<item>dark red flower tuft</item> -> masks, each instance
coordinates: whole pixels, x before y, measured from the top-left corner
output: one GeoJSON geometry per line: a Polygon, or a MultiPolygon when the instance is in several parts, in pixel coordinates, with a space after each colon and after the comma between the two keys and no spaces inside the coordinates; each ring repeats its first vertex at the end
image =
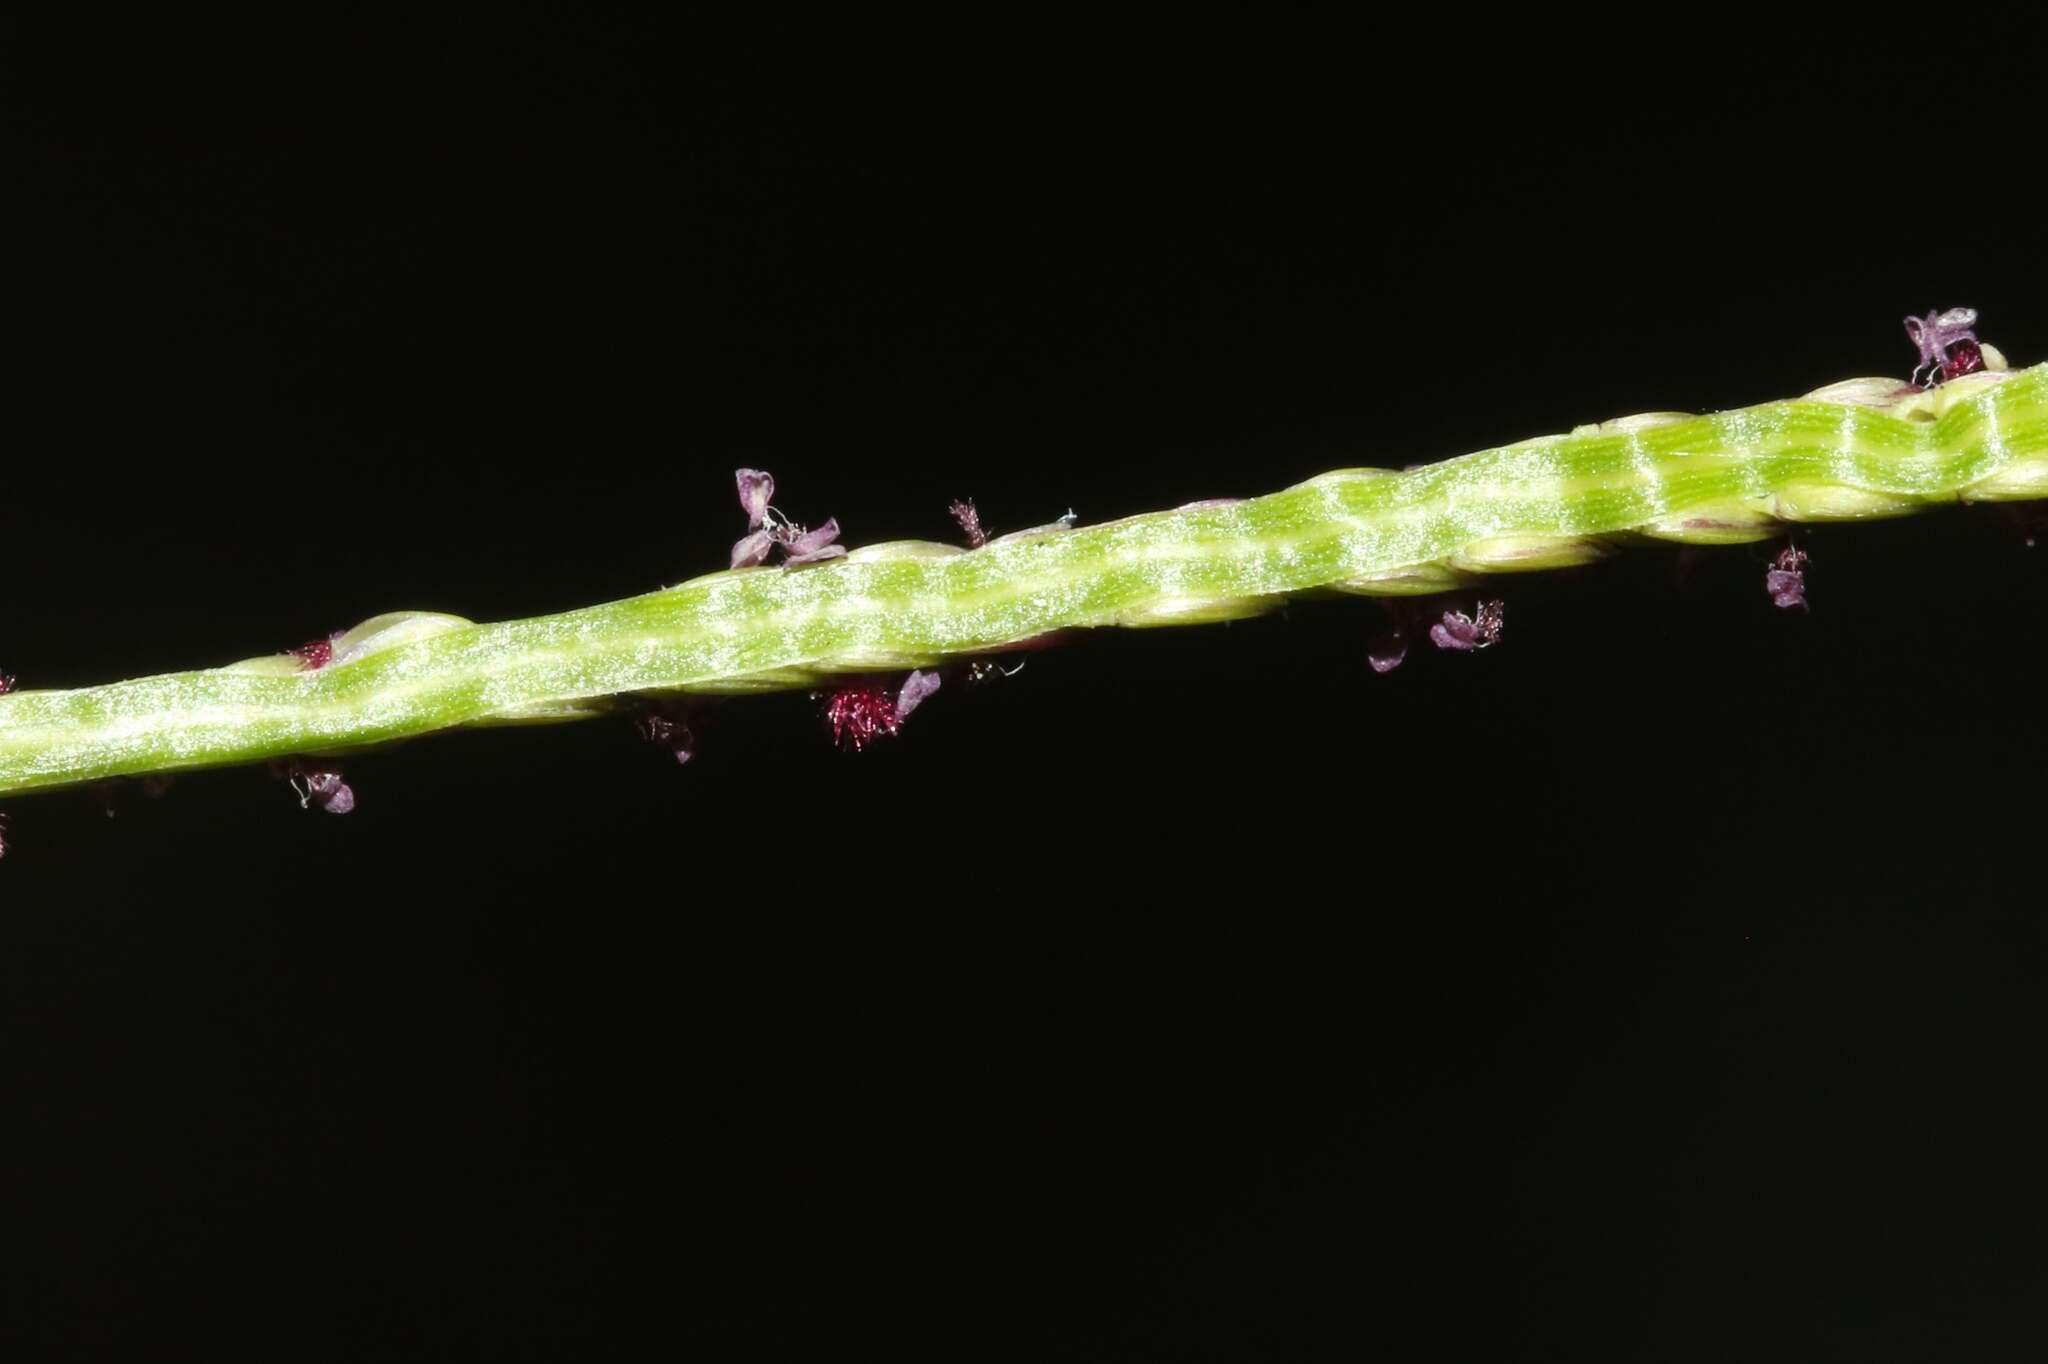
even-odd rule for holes
{"type": "Polygon", "coordinates": [[[896,696],[887,689],[870,682],[858,682],[845,685],[832,692],[826,701],[825,716],[837,745],[844,751],[858,752],[883,735],[894,736],[900,732],[901,720],[898,713],[896,696]]]}
{"type": "Polygon", "coordinates": [[[13,690],[17,679],[12,675],[0,672],[0,695],[5,695],[13,690]]]}
{"type": "Polygon", "coordinates": [[[1966,339],[1949,346],[1947,355],[1941,367],[1941,376],[1944,382],[1983,370],[1985,366],[1981,348],[1974,339],[1966,339]]]}
{"type": "Polygon", "coordinates": [[[287,652],[299,659],[302,671],[310,671],[322,668],[331,663],[333,656],[333,637],[328,637],[309,641],[287,652]]]}

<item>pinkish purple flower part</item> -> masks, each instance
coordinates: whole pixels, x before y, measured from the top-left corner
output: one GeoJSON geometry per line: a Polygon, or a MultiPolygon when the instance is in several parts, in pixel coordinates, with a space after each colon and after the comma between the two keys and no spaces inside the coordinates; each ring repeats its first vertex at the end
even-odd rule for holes
{"type": "Polygon", "coordinates": [[[288,651],[292,656],[299,658],[302,671],[312,671],[328,666],[333,660],[335,646],[347,632],[337,631],[324,638],[313,640],[288,651]]]}
{"type": "Polygon", "coordinates": [[[1403,664],[1414,641],[1425,635],[1440,649],[1463,653],[1491,646],[1500,640],[1504,623],[1504,602],[1498,599],[1481,599],[1470,614],[1458,608],[1441,609],[1446,596],[1408,598],[1390,597],[1380,602],[1388,617],[1387,627],[1368,642],[1368,664],[1377,673],[1388,673],[1403,664]]]}
{"type": "Polygon", "coordinates": [[[858,682],[845,685],[832,692],[826,702],[825,717],[836,744],[844,751],[859,752],[880,737],[897,735],[902,725],[897,713],[896,698],[883,688],[871,682],[858,682]]]}
{"type": "Polygon", "coordinates": [[[926,699],[940,689],[941,676],[937,671],[915,670],[909,674],[898,693],[895,704],[896,719],[900,725],[926,699]]]}
{"type": "Polygon", "coordinates": [[[1504,602],[1498,599],[1489,599],[1480,602],[1472,616],[1456,609],[1444,612],[1440,621],[1430,627],[1429,636],[1439,649],[1466,652],[1488,647],[1499,642],[1504,624],[1504,602]]]}
{"type": "Polygon", "coordinates": [[[976,506],[972,499],[956,500],[949,505],[949,512],[958,524],[970,548],[977,549],[985,545],[989,538],[982,526],[976,506]]]}
{"type": "Polygon", "coordinates": [[[733,545],[730,567],[734,569],[763,565],[777,546],[784,550],[784,566],[795,566],[840,556],[847,551],[834,543],[841,532],[835,519],[831,519],[813,531],[791,522],[769,504],[775,488],[773,477],[764,471],[743,468],[734,472],[740,502],[749,517],[749,533],[733,545]]]}
{"type": "Polygon", "coordinates": [[[869,679],[840,685],[825,698],[825,717],[836,744],[844,751],[859,752],[879,738],[897,735],[910,714],[941,687],[941,677],[936,671],[917,670],[910,673],[894,691],[869,679]]]}
{"type": "Polygon", "coordinates": [[[1943,382],[1951,381],[1964,375],[1981,371],[1986,366],[1980,345],[1974,340],[1967,339],[1956,343],[1949,348],[1948,356],[1941,366],[1941,375],[1943,382]]]}
{"type": "Polygon", "coordinates": [[[735,569],[760,565],[765,561],[774,546],[774,538],[769,530],[764,529],[750,533],[734,544],[731,557],[731,567],[735,569]]]}
{"type": "Polygon", "coordinates": [[[742,468],[734,471],[740,501],[749,518],[749,529],[760,529],[766,520],[775,485],[772,476],[764,471],[742,468]]]}
{"type": "Polygon", "coordinates": [[[827,522],[814,530],[805,530],[801,527],[789,526],[787,538],[777,537],[785,552],[785,563],[793,566],[843,555],[847,552],[844,547],[833,543],[841,533],[836,518],[828,518],[827,522]]]}
{"type": "MultiPolygon", "coordinates": [[[[1937,313],[1932,311],[1923,318],[1907,317],[1904,323],[1909,339],[1919,351],[1919,361],[1912,373],[1912,381],[1932,384],[1938,378],[1956,377],[1946,373],[1951,348],[1968,341],[1973,351],[1978,350],[1974,327],[1978,314],[1973,308],[1959,307],[1937,313]]],[[[1981,367],[1981,352],[1977,361],[1981,367]]]]}
{"type": "Polygon", "coordinates": [[[1776,557],[1772,568],[1766,572],[1766,590],[1775,605],[1782,609],[1810,610],[1805,594],[1803,570],[1810,556],[1794,546],[1788,546],[1776,557]]]}
{"type": "Polygon", "coordinates": [[[351,787],[346,783],[338,772],[299,767],[294,772],[291,783],[294,789],[299,795],[302,809],[316,806],[326,813],[340,815],[348,814],[355,808],[355,798],[351,787]]]}

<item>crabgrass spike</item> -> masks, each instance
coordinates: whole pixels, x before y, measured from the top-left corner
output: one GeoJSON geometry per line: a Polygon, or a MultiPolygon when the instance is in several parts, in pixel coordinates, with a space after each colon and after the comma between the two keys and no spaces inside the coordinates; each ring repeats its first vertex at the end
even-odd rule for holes
{"type": "Polygon", "coordinates": [[[1336,471],[1268,496],[1002,537],[973,550],[922,542],[884,543],[803,567],[742,567],[622,601],[537,618],[482,624],[425,612],[382,617],[336,639],[325,667],[292,654],[87,688],[0,694],[0,796],[136,775],[353,750],[459,726],[565,720],[604,712],[620,694],[795,689],[849,674],[922,668],[1069,629],[1192,623],[1246,616],[1311,591],[1404,595],[1441,591],[1483,576],[1579,563],[1641,537],[1714,545],[1766,538],[1783,523],[1898,516],[1950,503],[2048,498],[2048,366],[2009,371],[1999,366],[1927,389],[1859,379],[1800,398],[1705,416],[1661,413],[1612,421],[1396,473],[1378,468],[1336,471]]]}

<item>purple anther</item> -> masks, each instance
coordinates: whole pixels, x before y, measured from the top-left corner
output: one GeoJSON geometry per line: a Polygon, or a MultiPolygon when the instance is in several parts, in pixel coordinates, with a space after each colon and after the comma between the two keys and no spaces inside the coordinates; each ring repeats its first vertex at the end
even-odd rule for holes
{"type": "Polygon", "coordinates": [[[742,468],[734,471],[740,501],[749,518],[749,529],[759,529],[766,521],[775,486],[773,476],[764,471],[742,468]]]}
{"type": "Polygon", "coordinates": [[[899,724],[906,720],[916,707],[940,688],[942,679],[937,671],[915,670],[909,674],[898,693],[895,705],[895,716],[899,724]]]}
{"type": "Polygon", "coordinates": [[[840,530],[835,517],[829,519],[816,529],[808,530],[798,527],[791,527],[776,537],[785,550],[785,565],[794,566],[840,556],[846,553],[845,547],[831,543],[839,538],[840,530]]]}
{"type": "Polygon", "coordinates": [[[353,791],[338,772],[300,767],[295,771],[292,782],[294,789],[298,792],[302,809],[316,805],[327,814],[341,815],[351,812],[356,805],[353,791]]]}
{"type": "Polygon", "coordinates": [[[1803,570],[1809,556],[1795,546],[1788,545],[1777,555],[1772,568],[1766,572],[1766,590],[1775,605],[1782,609],[1810,610],[1805,594],[1803,570]]]}
{"type": "Polygon", "coordinates": [[[1504,603],[1497,598],[1480,601],[1473,616],[1457,610],[1444,611],[1440,622],[1430,627],[1429,636],[1439,649],[1466,652],[1491,646],[1499,641],[1504,623],[1504,603]]]}
{"type": "Polygon", "coordinates": [[[735,569],[760,565],[765,561],[775,544],[772,531],[765,528],[750,533],[734,544],[731,559],[731,567],[735,569]]]}

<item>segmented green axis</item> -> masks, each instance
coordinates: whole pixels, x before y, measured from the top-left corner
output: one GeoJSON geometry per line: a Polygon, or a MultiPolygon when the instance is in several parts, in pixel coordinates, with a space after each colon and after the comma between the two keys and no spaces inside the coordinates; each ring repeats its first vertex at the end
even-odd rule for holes
{"type": "Polygon", "coordinates": [[[1252,615],[1305,592],[1422,595],[1468,585],[1482,576],[1584,563],[1637,536],[1707,545],[1766,539],[1782,524],[1898,516],[1945,504],[2048,498],[2048,366],[1976,373],[1924,391],[1881,379],[1851,381],[1796,399],[1711,415],[1644,414],[1400,472],[1340,470],[1265,497],[1012,535],[972,550],[923,541],[872,545],[824,563],[724,571],[639,597],[555,615],[485,625],[427,612],[380,617],[335,640],[332,661],[312,671],[291,654],[83,689],[0,695],[0,796],[127,776],[352,750],[464,725],[569,720],[610,710],[620,695],[796,689],[852,674],[925,668],[1069,629],[1208,622],[1252,615]]]}

